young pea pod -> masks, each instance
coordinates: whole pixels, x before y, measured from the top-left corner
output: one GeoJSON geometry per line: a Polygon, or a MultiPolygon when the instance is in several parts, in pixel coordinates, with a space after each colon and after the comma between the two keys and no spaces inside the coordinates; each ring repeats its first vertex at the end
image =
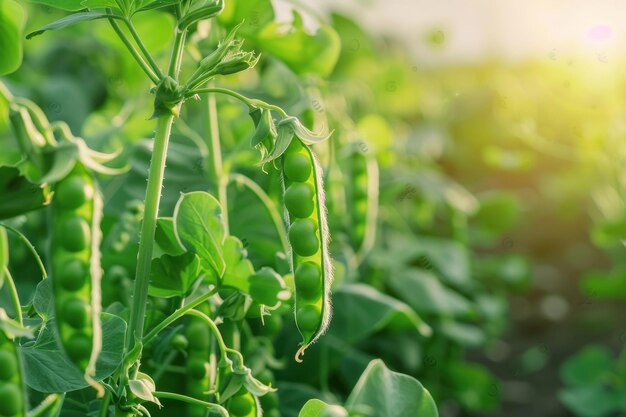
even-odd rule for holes
{"type": "MultiPolygon", "coordinates": [[[[209,401],[210,379],[209,369],[210,347],[210,330],[201,318],[191,317],[186,332],[186,336],[188,341],[187,360],[187,381],[186,392],[188,396],[205,401],[209,401]]],[[[207,411],[205,407],[193,404],[187,404],[187,417],[204,417],[207,411]]],[[[205,303],[197,309],[207,312],[208,307],[205,303]]]]}
{"type": "Polygon", "coordinates": [[[0,329],[0,416],[23,417],[27,417],[26,406],[27,404],[22,377],[21,364],[17,349],[15,343],[0,329]]]}
{"type": "Polygon", "coordinates": [[[352,245],[357,253],[361,256],[365,255],[372,247],[374,243],[376,230],[376,222],[378,207],[378,166],[375,158],[366,156],[361,150],[354,149],[348,158],[347,165],[350,172],[352,181],[346,189],[348,208],[347,212],[351,214],[351,225],[350,230],[352,245]]]}
{"type": "Polygon", "coordinates": [[[330,297],[330,287],[332,279],[332,270],[328,247],[329,238],[322,180],[322,170],[309,148],[295,137],[282,158],[282,169],[285,189],[284,198],[289,226],[289,239],[292,250],[292,267],[294,272],[295,292],[295,314],[297,326],[303,338],[301,346],[296,355],[296,361],[300,362],[305,349],[322,335],[328,324],[331,312],[330,297]]]}
{"type": "Polygon", "coordinates": [[[87,376],[92,375],[95,370],[95,363],[101,348],[100,309],[100,283],[101,273],[99,248],[101,239],[100,222],[102,210],[102,203],[95,178],[78,162],[68,176],[56,185],[52,205],[52,216],[53,231],[51,239],[51,273],[57,329],[61,344],[69,358],[87,376]]]}

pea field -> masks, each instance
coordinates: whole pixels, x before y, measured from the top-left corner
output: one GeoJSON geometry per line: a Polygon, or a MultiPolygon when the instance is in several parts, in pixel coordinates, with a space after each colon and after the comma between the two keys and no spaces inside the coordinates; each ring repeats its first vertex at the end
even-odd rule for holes
{"type": "MultiPolygon", "coordinates": [[[[455,44],[454,29],[424,25],[419,39],[372,27],[362,15],[378,1],[326,8],[298,0],[0,0],[0,417],[626,417],[626,175],[619,168],[626,159],[626,56],[602,45],[626,35],[601,23],[579,27],[593,49],[562,50],[546,42],[541,53],[507,58],[496,53],[465,60],[443,59],[455,44]]],[[[418,7],[396,14],[419,15],[418,7]]]]}

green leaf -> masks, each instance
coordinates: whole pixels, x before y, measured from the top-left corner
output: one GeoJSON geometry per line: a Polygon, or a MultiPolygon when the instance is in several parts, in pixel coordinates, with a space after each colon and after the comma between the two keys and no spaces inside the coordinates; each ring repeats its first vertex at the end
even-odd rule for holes
{"type": "Polygon", "coordinates": [[[226,267],[222,281],[222,285],[236,288],[246,293],[250,293],[250,287],[248,278],[254,273],[254,267],[250,261],[246,258],[247,252],[244,248],[242,243],[236,236],[227,236],[224,241],[223,250],[223,254],[226,267]]]}
{"type": "Polygon", "coordinates": [[[474,309],[472,305],[464,296],[453,290],[443,285],[439,279],[432,272],[414,268],[410,268],[400,271],[392,271],[389,277],[389,284],[396,294],[419,313],[449,316],[467,316],[473,313],[474,309]]]}
{"type": "MultiPolygon", "coordinates": [[[[81,372],[75,367],[61,350],[57,342],[54,332],[56,325],[53,320],[48,320],[35,343],[23,345],[20,349],[23,358],[24,372],[26,384],[33,389],[43,393],[68,392],[85,388],[89,385],[85,380],[81,372]]],[[[108,313],[101,313],[102,327],[102,337],[103,345],[96,366],[95,380],[101,380],[111,375],[122,360],[126,327],[125,321],[119,317],[108,313]]]]}
{"type": "Polygon", "coordinates": [[[346,409],[340,406],[334,405],[330,405],[320,400],[316,399],[310,399],[304,406],[298,415],[298,417],[348,417],[348,413],[346,409]]]}
{"type": "Polygon", "coordinates": [[[500,391],[497,380],[484,368],[480,366],[468,363],[453,362],[449,363],[445,371],[445,384],[452,391],[452,395],[464,408],[474,411],[493,411],[498,407],[499,403],[500,391]]]}
{"type": "Polygon", "coordinates": [[[424,336],[430,335],[431,329],[409,306],[402,302],[378,291],[372,287],[362,284],[352,284],[343,286],[333,294],[333,303],[336,307],[329,333],[346,343],[358,343],[372,334],[387,327],[400,330],[414,330],[424,336]]]}
{"type": "Polygon", "coordinates": [[[301,16],[294,12],[294,20],[292,24],[273,22],[265,26],[256,36],[256,40],[263,51],[272,54],[283,62],[297,74],[315,74],[326,78],[332,71],[339,57],[341,46],[341,42],[333,27],[323,24],[312,34],[305,30],[301,16]]]}
{"type": "Polygon", "coordinates": [[[196,280],[201,277],[200,268],[200,261],[196,254],[188,252],[181,255],[173,256],[166,254],[158,258],[152,260],[151,276],[150,281],[149,294],[156,297],[168,298],[178,296],[187,296],[196,280]]]}
{"type": "Polygon", "coordinates": [[[23,32],[26,21],[26,14],[23,8],[16,2],[12,0],[0,0],[0,76],[11,73],[18,69],[21,64],[23,55],[22,42],[23,32]]]}
{"type": "Polygon", "coordinates": [[[27,35],[26,38],[30,39],[47,31],[60,29],[83,22],[112,17],[117,17],[116,15],[100,12],[91,11],[89,12],[81,12],[72,14],[64,17],[54,22],[44,26],[39,29],[32,32],[27,35]]]}
{"type": "Polygon", "coordinates": [[[206,262],[220,277],[224,275],[226,266],[223,255],[224,229],[222,221],[222,209],[218,201],[207,192],[182,193],[174,210],[174,222],[175,232],[181,244],[190,251],[195,251],[202,261],[206,262]]]}
{"type": "Polygon", "coordinates": [[[620,407],[623,402],[623,392],[600,385],[588,385],[582,386],[574,387],[563,390],[559,393],[559,398],[562,403],[577,416],[582,417],[604,417],[613,416],[620,407]]]}
{"type": "Polygon", "coordinates": [[[153,254],[153,259],[163,254],[175,256],[181,255],[185,253],[185,249],[178,240],[174,228],[174,218],[157,218],[157,225],[155,233],[155,242],[157,246],[153,254]]]}
{"type": "Polygon", "coordinates": [[[560,373],[563,380],[566,384],[573,386],[583,386],[595,384],[600,384],[607,379],[614,367],[614,361],[613,356],[609,349],[603,346],[588,346],[570,358],[562,365],[560,373]]]}
{"type": "Polygon", "coordinates": [[[368,411],[377,417],[437,417],[438,413],[434,402],[429,392],[417,380],[410,376],[390,371],[381,359],[371,361],[348,398],[345,404],[346,409],[351,413],[363,413],[368,411]]]}
{"type": "Polygon", "coordinates": [[[239,30],[240,35],[249,36],[258,33],[261,28],[273,21],[275,16],[274,9],[271,0],[230,0],[225,2],[225,6],[223,12],[219,15],[218,19],[222,24],[230,29],[242,23],[239,30]]]}

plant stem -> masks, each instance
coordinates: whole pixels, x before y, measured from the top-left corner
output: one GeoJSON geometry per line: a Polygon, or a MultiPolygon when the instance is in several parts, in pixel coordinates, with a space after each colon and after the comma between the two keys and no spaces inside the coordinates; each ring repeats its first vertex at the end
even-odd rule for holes
{"type": "Polygon", "coordinates": [[[167,151],[174,115],[165,115],[158,118],[153,151],[149,172],[148,183],[146,192],[144,216],[141,229],[133,297],[133,303],[129,323],[127,345],[128,351],[132,348],[135,338],[142,339],[150,275],[154,239],[164,174],[167,151]]]}
{"type": "Polygon", "coordinates": [[[98,417],[107,417],[108,415],[108,409],[111,397],[111,392],[107,390],[102,400],[100,410],[99,409],[98,417]]]}
{"type": "Polygon", "coordinates": [[[130,19],[125,19],[126,25],[133,38],[146,59],[151,68],[160,80],[163,78],[163,74],[154,59],[141,39],[134,26],[130,19]]]}
{"type": "Polygon", "coordinates": [[[168,75],[174,79],[178,79],[178,75],[182,61],[182,55],[184,51],[184,46],[186,37],[187,29],[182,30],[177,27],[176,30],[174,45],[172,52],[170,63],[168,70],[168,75]]]}
{"type": "Polygon", "coordinates": [[[42,273],[43,279],[47,279],[47,273],[42,261],[37,251],[34,246],[24,234],[11,226],[4,224],[0,224],[0,227],[3,227],[12,232],[25,244],[35,259],[38,266],[42,273]]]}
{"type": "Polygon", "coordinates": [[[11,295],[11,299],[14,306],[16,315],[16,319],[23,328],[22,312],[19,297],[13,278],[10,273],[10,272],[6,266],[4,268],[4,274],[8,282],[9,288],[11,295]]]}
{"type": "Polygon", "coordinates": [[[274,111],[278,113],[284,117],[288,117],[288,115],[284,110],[277,106],[272,105],[257,99],[252,99],[245,96],[232,90],[228,89],[215,87],[209,88],[204,88],[192,90],[184,96],[187,98],[190,98],[197,94],[210,93],[214,93],[228,95],[233,97],[241,101],[250,107],[262,107],[274,111]]]}
{"type": "Polygon", "coordinates": [[[198,297],[192,301],[188,304],[180,308],[173,313],[152,329],[143,339],[144,346],[149,344],[151,340],[155,337],[164,329],[178,319],[185,315],[186,312],[192,309],[206,301],[217,292],[217,288],[212,290],[198,297]]]}
{"type": "Polygon", "coordinates": [[[174,393],[166,392],[156,391],[152,394],[159,398],[173,399],[176,400],[202,406],[208,409],[215,410],[219,412],[224,416],[229,416],[228,412],[220,405],[207,402],[183,395],[174,393]]]}
{"type": "Polygon", "coordinates": [[[229,180],[245,186],[253,193],[254,193],[265,206],[273,221],[278,235],[283,249],[287,254],[289,250],[289,245],[284,223],[274,203],[262,188],[255,182],[246,176],[238,173],[229,174],[229,180]]]}
{"type": "MultiPolygon", "coordinates": [[[[141,68],[151,80],[155,84],[159,84],[159,77],[157,76],[139,53],[132,44],[126,35],[122,30],[117,22],[112,18],[108,18],[109,22],[118,36],[122,41],[131,54],[135,59],[141,68]]],[[[111,13],[110,9],[106,10],[111,13]]]]}
{"type": "Polygon", "coordinates": [[[212,159],[211,169],[211,173],[217,184],[217,189],[218,199],[222,208],[222,217],[224,225],[225,234],[229,235],[228,203],[227,200],[227,178],[224,173],[221,151],[220,137],[219,132],[219,124],[215,96],[212,95],[208,97],[207,104],[208,121],[207,132],[209,143],[210,155],[212,159]]]}

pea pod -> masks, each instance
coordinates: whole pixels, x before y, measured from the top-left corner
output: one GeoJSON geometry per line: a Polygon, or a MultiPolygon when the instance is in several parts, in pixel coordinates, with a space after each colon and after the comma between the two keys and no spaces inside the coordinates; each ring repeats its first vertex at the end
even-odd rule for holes
{"type": "Polygon", "coordinates": [[[52,268],[51,275],[57,328],[60,341],[67,355],[76,366],[87,375],[91,375],[95,369],[95,363],[101,347],[101,332],[99,319],[100,307],[100,282],[101,274],[99,244],[101,239],[100,222],[102,210],[101,198],[94,177],[78,162],[68,176],[56,185],[52,203],[52,216],[53,231],[50,244],[52,268]]]}
{"type": "Polygon", "coordinates": [[[309,148],[298,139],[294,138],[282,159],[283,182],[285,187],[284,199],[289,227],[289,239],[292,250],[292,268],[294,273],[295,291],[295,314],[297,326],[303,338],[302,344],[296,355],[296,361],[301,362],[301,356],[309,345],[315,342],[326,329],[330,316],[330,286],[332,279],[332,269],[327,247],[329,238],[322,180],[322,170],[309,148]]]}
{"type": "MultiPolygon", "coordinates": [[[[191,397],[206,401],[210,400],[208,393],[210,386],[209,363],[210,353],[210,330],[201,318],[191,317],[186,332],[186,337],[188,341],[187,354],[187,380],[186,393],[191,397]]],[[[195,404],[187,404],[187,417],[204,417],[206,414],[206,408],[195,404]]],[[[204,304],[197,308],[204,312],[208,312],[208,305],[204,304]]]]}
{"type": "Polygon", "coordinates": [[[27,417],[26,407],[27,403],[23,384],[20,358],[15,343],[0,329],[0,416],[23,417],[27,417]]]}
{"type": "Polygon", "coordinates": [[[368,252],[372,247],[375,239],[378,204],[378,167],[375,158],[366,156],[365,154],[357,149],[354,149],[348,157],[347,166],[350,172],[351,180],[348,187],[345,188],[347,194],[348,212],[351,217],[350,233],[351,237],[352,245],[357,253],[362,256],[368,252]]]}

